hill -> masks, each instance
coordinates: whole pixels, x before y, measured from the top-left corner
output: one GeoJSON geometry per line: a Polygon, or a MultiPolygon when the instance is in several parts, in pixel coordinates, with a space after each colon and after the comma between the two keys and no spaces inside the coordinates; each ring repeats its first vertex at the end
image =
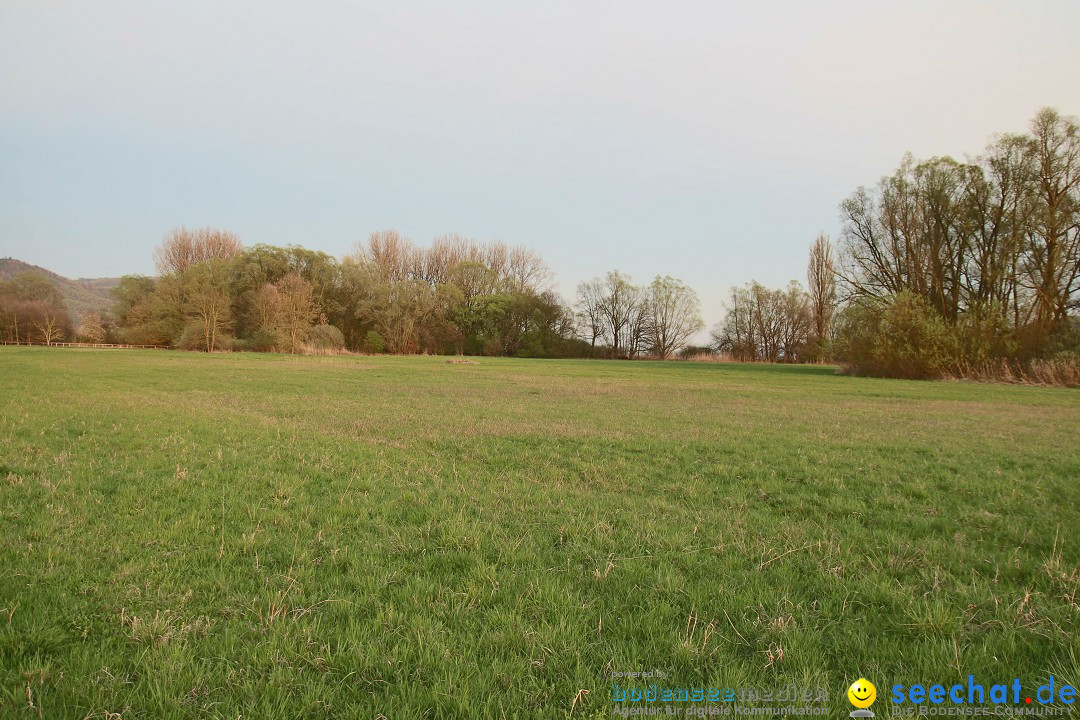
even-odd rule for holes
{"type": "Polygon", "coordinates": [[[41,272],[54,282],[64,297],[71,315],[77,318],[81,312],[91,310],[101,311],[106,310],[112,305],[112,299],[109,290],[119,284],[120,278],[70,279],[38,266],[12,258],[1,258],[0,263],[0,281],[7,281],[24,272],[34,270],[41,272]]]}

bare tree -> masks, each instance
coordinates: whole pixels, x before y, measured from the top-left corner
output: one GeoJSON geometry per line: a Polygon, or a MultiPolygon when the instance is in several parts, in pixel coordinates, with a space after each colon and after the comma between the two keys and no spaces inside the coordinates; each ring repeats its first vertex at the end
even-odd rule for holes
{"type": "Polygon", "coordinates": [[[289,273],[277,282],[278,300],[277,324],[288,341],[289,353],[296,353],[311,327],[318,313],[314,302],[311,284],[297,273],[289,273]]]}
{"type": "Polygon", "coordinates": [[[590,281],[582,282],[577,289],[577,310],[575,314],[580,335],[590,342],[590,355],[594,354],[597,341],[603,341],[605,336],[606,328],[603,311],[604,295],[603,283],[598,277],[590,281]]]}
{"type": "Polygon", "coordinates": [[[1075,293],[1080,290],[1080,174],[1080,125],[1075,118],[1062,117],[1056,110],[1045,108],[1033,119],[1030,145],[1035,203],[1031,218],[1027,259],[1030,287],[1034,294],[1033,320],[1041,335],[1046,336],[1065,323],[1075,293]]]}
{"type": "Polygon", "coordinates": [[[633,286],[634,297],[626,327],[624,344],[626,357],[633,358],[644,352],[651,346],[653,325],[648,300],[648,288],[633,286]]]}
{"type": "Polygon", "coordinates": [[[80,322],[78,332],[78,336],[83,340],[90,343],[103,343],[105,339],[105,328],[100,313],[93,311],[83,311],[80,316],[80,322]]]}
{"type": "Polygon", "coordinates": [[[539,295],[548,290],[552,276],[552,271],[538,254],[528,248],[518,245],[510,249],[507,259],[506,278],[515,292],[526,292],[539,295]]]}
{"type": "Polygon", "coordinates": [[[722,326],[712,332],[717,349],[730,353],[737,359],[745,361],[796,362],[803,360],[803,350],[813,330],[809,298],[794,280],[786,290],[771,290],[754,281],[742,288],[733,288],[726,318],[722,326]]]}
{"type": "Polygon", "coordinates": [[[969,307],[976,310],[985,309],[986,319],[996,315],[1001,326],[1021,327],[1022,289],[1020,283],[1021,259],[1027,240],[1027,229],[1034,204],[1030,186],[1033,174],[1029,154],[1029,139],[1022,135],[1008,134],[995,139],[979,162],[984,171],[974,175],[968,188],[966,200],[969,216],[975,230],[972,242],[969,268],[965,273],[965,288],[969,307]]]}
{"type": "Polygon", "coordinates": [[[424,272],[424,279],[434,284],[440,284],[452,281],[453,269],[457,266],[467,263],[482,265],[474,252],[476,245],[472,240],[456,234],[449,234],[436,237],[425,253],[424,272]]]}
{"type": "Polygon", "coordinates": [[[358,244],[353,255],[355,261],[373,272],[379,277],[388,282],[400,282],[416,279],[423,274],[420,253],[408,238],[392,229],[371,233],[366,246],[358,244]]]}
{"type": "Polygon", "coordinates": [[[814,331],[813,311],[811,299],[796,281],[791,281],[786,290],[781,292],[777,297],[780,313],[780,357],[786,362],[797,362],[805,359],[805,349],[814,331]]]}
{"type": "Polygon", "coordinates": [[[270,333],[276,333],[281,304],[281,297],[277,286],[272,283],[264,283],[254,293],[252,303],[252,309],[256,327],[270,333]]]}
{"type": "Polygon", "coordinates": [[[641,293],[639,288],[633,285],[629,276],[614,270],[607,273],[602,283],[601,315],[606,326],[606,332],[612,343],[613,354],[617,357],[627,354],[632,334],[628,333],[637,314],[640,310],[641,293]]]}
{"type": "Polygon", "coordinates": [[[189,267],[184,273],[185,297],[185,316],[188,321],[196,323],[202,340],[201,345],[206,352],[214,352],[222,333],[231,327],[231,298],[228,291],[227,267],[222,260],[210,260],[189,267]]]}
{"type": "Polygon", "coordinates": [[[161,275],[180,275],[192,266],[212,260],[230,260],[243,250],[243,245],[233,232],[206,227],[193,229],[181,226],[172,230],[165,238],[162,244],[154,253],[155,266],[161,275]]]}
{"type": "Polygon", "coordinates": [[[669,276],[657,276],[647,290],[647,307],[646,312],[650,326],[649,334],[653,353],[663,359],[668,358],[704,327],[700,314],[700,304],[696,293],[684,283],[669,276]]]}
{"type": "Polygon", "coordinates": [[[821,233],[811,246],[807,276],[809,293],[815,336],[819,344],[827,340],[836,303],[836,289],[835,268],[831,244],[827,235],[821,233]]]}
{"type": "Polygon", "coordinates": [[[965,308],[964,275],[975,235],[975,226],[970,220],[968,196],[971,183],[980,173],[978,166],[960,163],[948,157],[917,162],[908,154],[895,174],[881,180],[875,192],[862,187],[842,204],[844,219],[844,248],[843,277],[853,294],[882,298],[907,290],[922,296],[945,318],[955,320],[965,308]]]}
{"type": "Polygon", "coordinates": [[[48,345],[58,341],[62,338],[64,329],[64,324],[58,312],[52,307],[45,306],[38,320],[35,321],[35,325],[43,342],[48,345]]]}

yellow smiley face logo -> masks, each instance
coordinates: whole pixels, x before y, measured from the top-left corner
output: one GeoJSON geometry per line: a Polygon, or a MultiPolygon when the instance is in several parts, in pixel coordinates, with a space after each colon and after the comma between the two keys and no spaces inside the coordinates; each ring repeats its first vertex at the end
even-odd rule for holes
{"type": "Polygon", "coordinates": [[[874,685],[864,678],[860,678],[851,685],[848,690],[848,698],[852,705],[857,708],[864,709],[870,706],[876,700],[876,689],[874,685]]]}

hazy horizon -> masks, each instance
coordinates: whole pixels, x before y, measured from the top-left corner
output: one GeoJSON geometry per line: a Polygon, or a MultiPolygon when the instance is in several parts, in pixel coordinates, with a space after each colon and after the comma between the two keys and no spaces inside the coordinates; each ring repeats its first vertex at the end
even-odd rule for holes
{"type": "Polygon", "coordinates": [[[1019,5],[1004,3],[834,3],[829,10],[778,2],[728,8],[708,4],[554,3],[524,8],[497,3],[291,6],[273,3],[189,3],[157,7],[135,2],[80,4],[6,3],[0,10],[0,252],[72,278],[152,273],[152,251],[175,225],[212,226],[234,230],[245,244],[297,244],[341,257],[373,230],[395,228],[422,246],[443,232],[530,246],[545,258],[568,302],[577,283],[617,267],[642,283],[661,273],[681,278],[698,291],[708,326],[720,320],[726,289],[756,279],[773,287],[804,278],[808,246],[819,232],[838,235],[837,205],[855,189],[892,172],[906,151],[918,157],[976,155],[994,133],[1023,131],[1039,107],[1052,106],[1071,116],[1080,112],[1079,5],[1062,1],[1019,5]]]}

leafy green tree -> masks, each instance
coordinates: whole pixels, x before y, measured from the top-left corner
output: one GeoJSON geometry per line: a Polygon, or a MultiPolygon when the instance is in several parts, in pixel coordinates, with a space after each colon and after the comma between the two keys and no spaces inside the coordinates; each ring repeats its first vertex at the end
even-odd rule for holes
{"type": "Polygon", "coordinates": [[[356,306],[357,316],[363,319],[385,339],[387,351],[397,354],[412,354],[426,349],[424,341],[432,334],[427,326],[436,324],[445,304],[438,290],[426,282],[415,280],[393,282],[368,273],[363,295],[358,299],[356,306]]]}
{"type": "MultiPolygon", "coordinates": [[[[183,328],[183,321],[178,307],[167,299],[169,292],[158,293],[158,281],[147,276],[129,275],[121,278],[120,283],[110,291],[113,297],[112,314],[116,324],[115,334],[119,342],[131,344],[169,345],[183,328]]],[[[177,283],[174,277],[160,281],[163,285],[174,291],[177,283]]]]}
{"type": "Polygon", "coordinates": [[[324,323],[320,323],[311,327],[307,332],[307,341],[310,346],[318,350],[341,350],[345,347],[344,337],[341,331],[335,326],[324,323]]]}
{"type": "Polygon", "coordinates": [[[325,253],[296,246],[277,247],[261,244],[244,250],[233,259],[230,274],[230,291],[234,299],[234,311],[237,335],[249,336],[260,327],[256,296],[265,285],[278,283],[288,275],[298,275],[310,285],[312,305],[317,316],[325,315],[331,323],[340,324],[347,314],[348,299],[344,297],[341,268],[335,259],[325,253]]]}
{"type": "Polygon", "coordinates": [[[378,354],[383,352],[385,348],[385,342],[382,336],[376,330],[369,330],[365,336],[363,344],[363,350],[368,353],[374,354],[378,354]]]}

